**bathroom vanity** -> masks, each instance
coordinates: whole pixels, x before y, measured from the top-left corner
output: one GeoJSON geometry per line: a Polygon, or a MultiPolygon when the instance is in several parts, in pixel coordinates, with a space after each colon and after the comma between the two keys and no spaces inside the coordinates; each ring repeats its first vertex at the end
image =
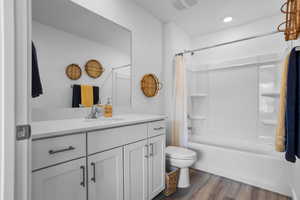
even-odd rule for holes
{"type": "MultiPolygon", "coordinates": [[[[27,118],[18,123],[21,127],[24,123],[33,136],[18,141],[16,152],[16,192],[18,200],[73,200],[151,200],[164,189],[165,159],[165,117],[157,115],[115,115],[115,113],[134,112],[133,98],[141,95],[132,95],[132,91],[139,92],[132,87],[137,85],[134,79],[132,60],[137,59],[132,57],[132,42],[134,38],[130,29],[107,18],[94,11],[68,0],[30,0],[32,7],[29,12],[28,30],[23,32],[30,33],[24,44],[30,44],[27,49],[34,43],[38,62],[39,74],[30,74],[41,77],[43,92],[39,97],[28,96],[26,105],[19,106],[19,108],[28,108],[24,114],[27,118]],[[97,105],[102,108],[106,103],[113,107],[113,118],[85,119],[92,106],[97,105]],[[100,77],[90,77],[86,72],[86,66],[91,60],[100,63],[103,69],[100,77]],[[83,73],[75,80],[71,79],[65,72],[72,63],[83,73]],[[86,95],[81,95],[82,85],[94,89],[86,95]],[[80,86],[80,94],[74,89],[74,85],[80,86]],[[83,104],[87,99],[90,105],[83,104]],[[80,103],[74,105],[75,100],[80,103]]],[[[146,100],[142,97],[135,102],[145,101],[145,111],[160,99],[146,100]]],[[[33,84],[29,75],[26,92],[31,90],[37,84],[33,84]]],[[[26,52],[26,55],[30,61],[32,52],[26,52]]],[[[22,89],[16,94],[23,94],[24,87],[17,87],[22,89]]],[[[21,77],[31,73],[22,73],[21,77]]],[[[22,68],[31,70],[30,66],[22,68]]]]}
{"type": "Polygon", "coordinates": [[[32,124],[32,200],[96,200],[100,199],[111,200],[145,200],[152,199],[164,189],[165,157],[165,136],[166,130],[165,117],[157,115],[124,115],[108,119],[96,119],[92,120],[80,119],[76,119],[36,122],[32,124]]]}

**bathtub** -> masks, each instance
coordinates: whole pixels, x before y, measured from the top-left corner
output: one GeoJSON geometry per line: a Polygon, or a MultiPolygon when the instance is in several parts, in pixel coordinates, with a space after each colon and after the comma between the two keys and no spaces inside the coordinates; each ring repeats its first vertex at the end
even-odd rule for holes
{"type": "Polygon", "coordinates": [[[248,141],[246,142],[241,140],[223,139],[211,137],[190,137],[188,144],[189,148],[197,152],[198,157],[197,161],[194,165],[193,168],[224,177],[255,186],[285,195],[291,196],[290,181],[291,177],[287,175],[290,169],[290,164],[284,160],[284,155],[273,151],[274,147],[270,144],[266,144],[255,141],[248,141]]]}

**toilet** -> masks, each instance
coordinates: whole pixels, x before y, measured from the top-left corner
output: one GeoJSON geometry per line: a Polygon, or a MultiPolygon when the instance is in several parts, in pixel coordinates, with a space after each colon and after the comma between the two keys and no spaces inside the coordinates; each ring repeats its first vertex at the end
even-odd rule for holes
{"type": "Polygon", "coordinates": [[[189,167],[193,165],[195,162],[197,158],[196,152],[193,151],[182,147],[172,146],[168,146],[166,149],[166,159],[167,165],[178,168],[180,169],[180,173],[178,183],[178,188],[186,188],[190,186],[189,167]]]}

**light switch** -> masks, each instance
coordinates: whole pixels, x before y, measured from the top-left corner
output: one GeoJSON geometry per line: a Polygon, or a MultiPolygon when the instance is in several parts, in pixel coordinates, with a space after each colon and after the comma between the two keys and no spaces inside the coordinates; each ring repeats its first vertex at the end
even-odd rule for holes
{"type": "Polygon", "coordinates": [[[30,125],[18,125],[16,128],[16,140],[25,140],[30,138],[31,136],[31,129],[30,125]]]}

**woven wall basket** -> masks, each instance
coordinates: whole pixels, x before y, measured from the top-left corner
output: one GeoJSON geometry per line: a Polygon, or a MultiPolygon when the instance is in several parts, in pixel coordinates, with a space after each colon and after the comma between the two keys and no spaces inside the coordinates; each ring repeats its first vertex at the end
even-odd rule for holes
{"type": "Polygon", "coordinates": [[[104,69],[100,62],[96,60],[90,60],[86,63],[85,68],[85,70],[90,77],[95,79],[101,76],[104,71],[104,69]]]}
{"type": "Polygon", "coordinates": [[[75,64],[71,64],[69,65],[68,65],[65,71],[66,74],[68,78],[70,78],[72,80],[77,80],[81,77],[82,73],[82,71],[79,65],[75,64]]]}
{"type": "Polygon", "coordinates": [[[162,87],[162,84],[161,84],[156,76],[157,75],[151,74],[147,74],[145,75],[144,75],[141,81],[141,89],[145,96],[149,97],[153,97],[157,95],[159,91],[162,87]]]}
{"type": "Polygon", "coordinates": [[[286,41],[293,40],[297,40],[300,34],[300,0],[286,0],[286,2],[282,5],[281,10],[281,12],[285,14],[285,21],[278,26],[278,31],[286,33],[285,34],[285,39],[286,41]]]}

